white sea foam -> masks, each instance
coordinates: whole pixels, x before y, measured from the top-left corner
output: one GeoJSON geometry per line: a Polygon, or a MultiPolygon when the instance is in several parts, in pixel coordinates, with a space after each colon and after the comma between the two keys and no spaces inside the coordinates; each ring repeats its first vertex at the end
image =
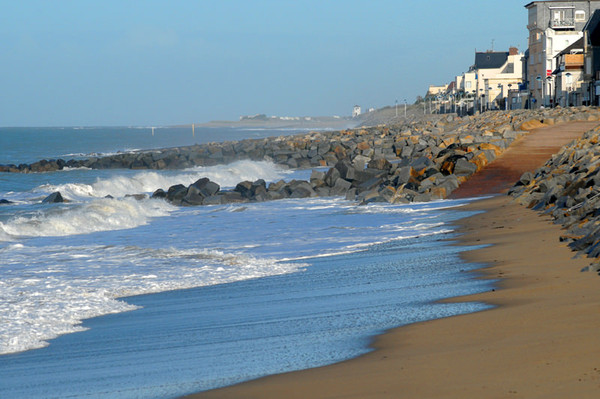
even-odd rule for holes
{"type": "Polygon", "coordinates": [[[55,185],[51,184],[46,184],[38,187],[33,191],[39,193],[49,193],[58,191],[66,197],[73,200],[81,200],[91,197],[103,197],[109,195],[116,197],[121,197],[129,194],[150,193],[159,188],[166,189],[172,185],[177,184],[189,185],[201,178],[206,177],[224,187],[232,187],[241,181],[246,180],[254,181],[260,178],[271,181],[283,178],[286,172],[273,163],[267,162],[239,161],[231,164],[208,167],[196,167],[176,173],[168,172],[144,171],[132,175],[126,174],[117,175],[107,179],[98,179],[94,184],[74,183],[68,183],[55,185]]]}
{"type": "Polygon", "coordinates": [[[117,298],[121,297],[224,283],[297,271],[307,265],[278,262],[272,259],[232,254],[211,250],[153,249],[133,246],[127,247],[107,246],[85,247],[63,247],[45,248],[41,255],[38,248],[17,244],[0,250],[8,260],[4,266],[9,269],[0,281],[0,312],[3,321],[0,325],[0,354],[13,353],[46,346],[48,340],[60,335],[83,330],[81,320],[102,315],[132,310],[136,307],[117,298]],[[9,268],[20,266],[27,263],[29,272],[11,272],[9,268]]]}
{"type": "MultiPolygon", "coordinates": [[[[191,174],[191,180],[201,177],[212,170],[205,168],[172,173],[143,172],[100,180],[88,186],[71,183],[59,185],[73,196],[74,202],[49,206],[31,205],[0,223],[0,234],[13,240],[0,245],[2,276],[0,280],[0,311],[3,321],[0,325],[0,353],[16,352],[44,346],[48,340],[59,335],[82,330],[81,320],[99,315],[135,309],[119,297],[209,285],[293,272],[307,266],[296,262],[307,259],[366,251],[371,246],[405,238],[448,232],[439,220],[431,219],[428,209],[416,214],[407,211],[418,206],[379,205],[359,206],[343,199],[321,198],[286,200],[262,203],[213,207],[177,208],[159,200],[137,201],[131,198],[106,199],[101,197],[106,191],[119,191],[118,187],[133,187],[135,178],[150,187],[152,179],[172,178],[179,180],[184,174],[191,174]],[[87,236],[83,234],[142,226],[146,227],[121,233],[87,236]]],[[[276,180],[284,174],[268,163],[243,163],[212,169],[215,175],[232,176],[235,182],[245,179],[255,180],[271,170],[276,180]]]]}
{"type": "Polygon", "coordinates": [[[98,199],[80,204],[65,205],[64,207],[51,207],[26,216],[16,216],[5,222],[0,222],[0,240],[4,238],[27,237],[64,236],[102,231],[127,229],[146,224],[150,218],[165,216],[175,208],[163,201],[148,200],[138,201],[131,198],[122,199],[98,199]]]}

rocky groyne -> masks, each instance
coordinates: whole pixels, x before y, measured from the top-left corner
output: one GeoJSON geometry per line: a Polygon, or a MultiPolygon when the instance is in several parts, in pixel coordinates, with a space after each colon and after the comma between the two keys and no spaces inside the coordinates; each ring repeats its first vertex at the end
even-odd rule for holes
{"type": "Polygon", "coordinates": [[[501,154],[511,143],[529,130],[541,126],[580,120],[600,120],[600,112],[595,108],[582,107],[533,111],[488,112],[480,115],[462,118],[451,115],[403,124],[327,132],[314,132],[293,136],[215,143],[126,154],[81,160],[44,160],[28,165],[1,165],[0,171],[29,173],[57,170],[67,167],[147,169],[175,169],[222,164],[244,159],[267,160],[289,168],[315,169],[309,181],[275,182],[268,185],[263,181],[241,182],[232,190],[223,190],[215,183],[203,178],[189,186],[177,185],[155,191],[153,197],[164,198],[177,205],[195,205],[323,196],[341,196],[364,203],[379,202],[401,203],[445,198],[463,182],[501,154]]]}
{"type": "Polygon", "coordinates": [[[218,188],[209,193],[203,192],[204,179],[189,186],[177,185],[164,190],[159,190],[152,196],[164,198],[178,205],[193,205],[222,203],[263,201],[275,199],[326,196],[344,196],[350,200],[357,200],[361,203],[378,202],[402,203],[416,201],[420,202],[445,198],[463,182],[498,156],[517,138],[529,129],[549,124],[579,120],[598,120],[598,111],[590,109],[559,110],[536,112],[493,113],[457,121],[453,118],[440,119],[428,129],[417,132],[408,129],[394,132],[394,127],[388,127],[339,132],[350,138],[346,141],[339,140],[336,145],[343,148],[334,152],[344,156],[330,158],[337,163],[326,171],[313,171],[310,181],[277,182],[266,185],[264,181],[242,182],[233,190],[221,192],[218,188]]]}
{"type": "Polygon", "coordinates": [[[509,192],[518,202],[535,210],[551,215],[555,223],[560,224],[565,228],[565,233],[561,237],[561,241],[566,241],[573,250],[578,251],[592,258],[600,258],[600,126],[584,134],[581,139],[575,140],[565,147],[548,161],[544,166],[533,172],[526,172],[509,192]]]}
{"type": "MultiPolygon", "coordinates": [[[[180,169],[198,166],[211,166],[245,159],[256,160],[268,160],[292,168],[310,168],[336,165],[339,160],[364,156],[370,159],[385,158],[391,161],[411,157],[435,155],[438,150],[453,143],[469,145],[475,143],[496,141],[515,138],[508,132],[526,130],[531,126],[521,126],[529,120],[549,120],[550,116],[543,113],[528,111],[513,111],[509,112],[489,112],[476,116],[461,118],[450,115],[436,117],[409,123],[335,131],[322,131],[292,136],[213,143],[183,147],[134,152],[96,158],[63,160],[64,159],[42,160],[29,164],[13,165],[0,165],[0,172],[31,173],[54,171],[66,168],[119,169],[180,169]]],[[[586,118],[595,113],[592,109],[572,109],[550,112],[557,123],[575,117],[586,118]]],[[[498,144],[501,148],[507,142],[498,144]]]]}

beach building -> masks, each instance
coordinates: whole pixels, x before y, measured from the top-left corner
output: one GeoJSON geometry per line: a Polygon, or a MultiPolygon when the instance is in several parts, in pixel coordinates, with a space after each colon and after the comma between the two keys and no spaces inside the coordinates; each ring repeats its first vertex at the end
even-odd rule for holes
{"type": "MultiPolygon", "coordinates": [[[[553,72],[559,67],[557,56],[568,47],[583,37],[583,30],[588,20],[595,10],[600,9],[600,1],[550,1],[534,1],[524,5],[528,11],[529,53],[527,64],[527,73],[526,80],[528,92],[530,96],[530,107],[537,108],[544,106],[552,106],[556,95],[556,91],[553,72]]],[[[583,95],[581,101],[589,101],[589,96],[583,95]]]]}
{"type": "Polygon", "coordinates": [[[589,93],[590,105],[600,105],[600,10],[596,10],[592,15],[584,28],[584,72],[583,81],[581,89],[582,93],[589,93]]]}
{"type": "Polygon", "coordinates": [[[447,83],[442,85],[430,85],[427,92],[426,97],[436,97],[445,93],[448,87],[447,83]]]}
{"type": "Polygon", "coordinates": [[[555,57],[557,66],[556,70],[552,74],[555,84],[554,98],[550,98],[550,103],[562,106],[578,106],[584,104],[584,98],[586,93],[582,90],[584,81],[584,42],[583,37],[562,51],[555,57]]]}
{"type": "Polygon", "coordinates": [[[359,105],[355,105],[353,108],[352,117],[357,117],[361,115],[362,111],[361,112],[361,107],[359,105]]]}
{"type": "Polygon", "coordinates": [[[455,78],[455,84],[464,102],[470,102],[475,110],[506,109],[506,99],[511,88],[517,89],[523,81],[524,62],[525,56],[515,47],[511,47],[508,52],[500,52],[488,51],[475,53],[475,61],[468,71],[455,78]]]}

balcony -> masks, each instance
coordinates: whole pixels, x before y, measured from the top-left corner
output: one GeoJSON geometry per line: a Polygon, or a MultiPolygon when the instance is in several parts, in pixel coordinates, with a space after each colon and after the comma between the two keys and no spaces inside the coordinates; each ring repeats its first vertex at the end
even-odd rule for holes
{"type": "Polygon", "coordinates": [[[564,57],[564,62],[565,70],[574,69],[583,69],[584,65],[584,55],[582,54],[566,54],[564,57]]]}
{"type": "Polygon", "coordinates": [[[562,19],[558,19],[550,20],[549,24],[550,28],[555,29],[574,29],[575,27],[575,23],[574,18],[566,18],[562,19]]]}

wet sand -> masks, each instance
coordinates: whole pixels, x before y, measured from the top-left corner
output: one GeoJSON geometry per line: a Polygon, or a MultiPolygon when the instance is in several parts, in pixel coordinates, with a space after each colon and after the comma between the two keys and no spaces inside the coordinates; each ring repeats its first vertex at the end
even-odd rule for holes
{"type": "MultiPolygon", "coordinates": [[[[575,254],[558,241],[562,230],[545,217],[514,203],[505,195],[471,203],[467,208],[484,212],[460,221],[461,245],[489,245],[484,248],[463,253],[465,260],[490,265],[480,271],[484,278],[498,279],[497,290],[454,300],[482,301],[498,306],[488,311],[419,323],[395,329],[375,339],[373,346],[376,350],[364,356],[334,365],[268,377],[238,385],[190,396],[196,398],[519,398],[597,398],[600,394],[600,277],[593,273],[579,271],[592,262],[585,258],[574,259],[575,254]]],[[[479,193],[491,193],[505,190],[509,178],[544,163],[549,153],[540,151],[530,152],[526,162],[515,161],[508,150],[496,163],[496,168],[510,168],[512,173],[488,178],[473,186],[474,191],[488,182],[488,188],[479,193]]],[[[582,125],[561,139],[567,141],[588,129],[588,125],[582,125]]],[[[545,132],[558,126],[538,130],[545,132]]],[[[566,144],[556,140],[558,147],[566,144]]],[[[549,146],[546,151],[556,151],[549,146]]]]}
{"type": "Polygon", "coordinates": [[[481,271],[486,278],[501,279],[496,290],[455,300],[484,301],[498,306],[492,310],[410,325],[393,330],[377,338],[373,345],[376,351],[356,359],[330,366],[268,377],[242,384],[193,396],[200,398],[517,398],[597,398],[600,392],[600,276],[579,270],[591,263],[587,258],[573,259],[573,253],[565,246],[558,243],[560,228],[532,211],[511,202],[510,198],[502,196],[473,203],[468,208],[486,212],[461,221],[461,245],[494,244],[488,247],[465,253],[465,260],[491,264],[481,271]]]}

